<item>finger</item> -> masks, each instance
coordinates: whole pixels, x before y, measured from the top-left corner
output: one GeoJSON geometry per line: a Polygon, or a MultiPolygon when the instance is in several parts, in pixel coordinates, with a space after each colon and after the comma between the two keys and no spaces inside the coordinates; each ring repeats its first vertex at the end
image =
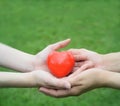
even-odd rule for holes
{"type": "Polygon", "coordinates": [[[58,90],[50,89],[42,87],[38,90],[41,92],[47,95],[58,98],[60,97],[64,97],[69,96],[69,90],[58,90]]]}
{"type": "Polygon", "coordinates": [[[80,54],[78,55],[73,55],[75,59],[75,61],[83,61],[87,60],[87,56],[83,55],[84,54],[80,54]]]}
{"type": "Polygon", "coordinates": [[[46,87],[42,87],[38,90],[41,92],[45,94],[46,95],[50,96],[55,97],[56,91],[57,90],[52,89],[44,88],[46,87]]]}
{"type": "Polygon", "coordinates": [[[73,73],[79,69],[81,67],[74,67],[72,71],[72,73],[73,73]]]}
{"type": "Polygon", "coordinates": [[[61,98],[71,96],[77,96],[82,94],[83,92],[84,94],[84,89],[80,86],[76,86],[74,87],[69,90],[59,90],[49,89],[42,87],[39,89],[39,91],[47,95],[52,96],[58,98],[63,97],[61,98]]]}
{"type": "Polygon", "coordinates": [[[93,62],[89,61],[88,60],[85,64],[84,62],[84,65],[80,67],[80,68],[70,75],[71,78],[77,75],[83,71],[90,68],[94,67],[94,66],[93,62]]]}
{"type": "Polygon", "coordinates": [[[69,44],[71,40],[72,39],[66,39],[68,40],[61,41],[51,45],[51,49],[53,50],[57,50],[61,48],[63,48],[69,44]]]}
{"type": "Polygon", "coordinates": [[[84,65],[85,62],[84,61],[82,62],[75,62],[75,64],[73,68],[73,71],[71,72],[74,72],[78,70],[79,68],[80,70],[80,67],[84,65]]]}
{"type": "Polygon", "coordinates": [[[70,89],[71,88],[71,84],[67,81],[60,79],[54,79],[50,80],[50,82],[48,84],[49,89],[50,88],[63,89],[70,89]]]}
{"type": "MultiPolygon", "coordinates": [[[[83,71],[79,68],[75,70],[74,71],[74,72],[67,77],[70,79],[72,78],[73,80],[74,78],[75,77],[81,72],[83,71]]],[[[70,83],[71,83],[71,82],[70,81],[70,83]]]]}
{"type": "Polygon", "coordinates": [[[80,61],[82,62],[75,62],[74,68],[75,67],[81,67],[84,63],[84,61],[80,61]]]}
{"type": "Polygon", "coordinates": [[[69,49],[68,51],[72,53],[74,55],[79,55],[80,53],[79,49],[69,49]]]}
{"type": "Polygon", "coordinates": [[[40,77],[44,79],[40,82],[42,82],[43,80],[42,86],[50,88],[61,89],[61,88],[64,89],[70,89],[71,88],[71,84],[67,81],[67,78],[66,80],[60,79],[57,78],[52,75],[51,73],[47,72],[41,70],[39,74],[42,74],[42,77],[40,77]]]}
{"type": "Polygon", "coordinates": [[[41,59],[45,61],[46,60],[46,56],[47,58],[49,54],[53,51],[57,50],[66,46],[70,43],[71,39],[66,39],[68,40],[61,41],[54,44],[52,44],[48,46],[41,52],[36,55],[39,56],[43,56],[38,58],[43,58],[41,59]]]}
{"type": "Polygon", "coordinates": [[[81,71],[94,67],[94,65],[92,61],[87,61],[83,66],[82,65],[80,69],[83,70],[81,71]]]}

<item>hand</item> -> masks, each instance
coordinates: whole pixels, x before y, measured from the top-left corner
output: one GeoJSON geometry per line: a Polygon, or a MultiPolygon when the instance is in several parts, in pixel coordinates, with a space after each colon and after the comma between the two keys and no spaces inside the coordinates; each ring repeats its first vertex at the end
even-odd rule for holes
{"type": "Polygon", "coordinates": [[[120,72],[120,57],[119,59],[120,55],[120,52],[112,53],[104,54],[100,54],[89,50],[83,49],[70,49],[69,51],[73,54],[76,62],[75,61],[75,66],[73,70],[74,71],[80,68],[81,71],[91,68],[99,68],[110,71],[119,72],[120,72]]]}
{"type": "Polygon", "coordinates": [[[66,80],[60,79],[58,79],[50,74],[51,73],[41,70],[38,70],[34,71],[25,73],[21,73],[7,72],[0,72],[0,87],[39,87],[41,86],[49,88],[60,89],[64,89],[68,88],[67,89],[71,88],[71,87],[70,83],[66,80]]]}
{"type": "Polygon", "coordinates": [[[38,70],[30,72],[31,76],[31,79],[33,79],[32,82],[33,80],[33,85],[37,86],[35,87],[40,87],[40,86],[48,88],[61,89],[66,89],[64,88],[70,89],[71,87],[70,83],[66,80],[62,79],[58,79],[49,73],[49,72],[41,70],[38,70]]]}
{"type": "Polygon", "coordinates": [[[74,71],[76,71],[78,69],[82,71],[90,68],[102,68],[103,67],[102,62],[102,55],[92,51],[84,49],[72,49],[68,50],[73,54],[74,57],[76,62],[75,61],[75,66],[73,70],[74,71]]]}
{"type": "Polygon", "coordinates": [[[71,84],[72,86],[72,88],[68,90],[58,90],[50,89],[42,87],[41,86],[40,91],[48,95],[55,97],[59,97],[74,96],[80,95],[82,94],[93,89],[106,86],[106,79],[104,78],[107,78],[107,71],[106,71],[99,69],[91,69],[81,72],[80,71],[82,70],[78,70],[69,76],[67,79],[71,84]],[[80,74],[76,74],[76,72],[78,73],[80,74]]]}
{"type": "Polygon", "coordinates": [[[57,50],[66,46],[70,43],[70,39],[66,39],[68,40],[61,41],[54,44],[49,45],[39,53],[35,55],[35,58],[33,63],[34,65],[34,70],[40,70],[36,72],[37,71],[33,71],[33,73],[35,73],[37,84],[38,85],[40,85],[44,87],[57,89],[58,88],[70,88],[71,85],[69,85],[71,84],[61,79],[58,79],[52,76],[48,71],[49,71],[48,67],[46,63],[47,62],[47,58],[50,52],[51,53],[53,51],[57,50]]]}
{"type": "Polygon", "coordinates": [[[41,69],[47,71],[48,71],[48,68],[46,63],[47,59],[47,58],[50,52],[51,53],[53,51],[58,50],[66,46],[70,43],[70,39],[66,39],[68,40],[61,41],[47,46],[47,47],[37,54],[35,56],[34,62],[33,63],[36,71],[37,70],[41,69]]]}
{"type": "Polygon", "coordinates": [[[70,39],[66,39],[68,40],[61,41],[54,44],[52,44],[48,46],[43,50],[37,54],[35,55],[34,55],[27,53],[24,52],[8,46],[0,43],[0,66],[9,68],[17,71],[24,72],[29,72],[34,70],[38,70],[40,69],[49,71],[48,70],[46,62],[48,55],[51,52],[57,50],[64,47],[68,45],[70,41],[70,39]]]}

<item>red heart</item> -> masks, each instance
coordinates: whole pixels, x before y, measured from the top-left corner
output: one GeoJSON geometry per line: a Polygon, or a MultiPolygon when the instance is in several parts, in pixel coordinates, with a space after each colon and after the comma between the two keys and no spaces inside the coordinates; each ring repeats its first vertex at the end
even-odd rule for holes
{"type": "Polygon", "coordinates": [[[50,53],[47,60],[48,67],[53,75],[59,78],[63,77],[67,75],[71,72],[75,62],[74,59],[73,55],[69,52],[65,51],[63,52],[59,52],[53,51],[55,52],[50,53]]]}

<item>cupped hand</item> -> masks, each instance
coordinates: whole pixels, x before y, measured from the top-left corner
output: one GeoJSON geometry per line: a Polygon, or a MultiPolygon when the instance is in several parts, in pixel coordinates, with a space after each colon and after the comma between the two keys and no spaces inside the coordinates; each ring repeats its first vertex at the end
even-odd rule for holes
{"type": "Polygon", "coordinates": [[[101,69],[93,68],[95,69],[89,69],[85,71],[81,72],[82,71],[78,69],[78,70],[69,76],[70,77],[64,78],[67,79],[69,81],[72,86],[72,88],[68,90],[58,90],[50,89],[43,87],[39,88],[41,89],[39,90],[47,95],[49,95],[55,97],[60,97],[75,96],[80,95],[84,93],[93,89],[105,86],[106,71],[105,71],[101,69]],[[75,73],[80,73],[78,74],[75,73]],[[78,71],[80,72],[77,72],[78,71]]]}
{"type": "Polygon", "coordinates": [[[66,46],[70,43],[70,39],[66,39],[68,40],[61,41],[53,44],[48,45],[47,47],[37,54],[36,53],[34,61],[33,63],[35,68],[33,69],[38,71],[35,71],[31,72],[35,74],[33,75],[36,77],[34,77],[37,84],[38,85],[41,87],[41,86],[44,87],[57,89],[64,88],[64,89],[66,88],[70,88],[71,84],[70,86],[70,83],[64,80],[60,79],[58,79],[52,75],[49,71],[47,64],[47,59],[49,54],[53,51],[55,51],[65,47],[66,46]]]}
{"type": "Polygon", "coordinates": [[[70,89],[71,87],[70,83],[66,80],[60,79],[58,79],[48,72],[46,71],[40,70],[36,70],[29,73],[31,73],[31,78],[33,82],[36,87],[41,87],[42,86],[43,87],[57,89],[70,89]]]}
{"type": "Polygon", "coordinates": [[[33,63],[35,68],[35,70],[37,70],[41,69],[47,71],[48,71],[47,62],[46,63],[48,55],[53,51],[55,51],[65,47],[66,46],[70,43],[70,39],[66,39],[68,40],[64,40],[53,44],[48,45],[47,47],[37,54],[36,55],[33,63]]]}
{"type": "Polygon", "coordinates": [[[69,51],[72,53],[75,59],[75,66],[73,70],[74,71],[76,71],[78,69],[82,71],[90,68],[102,68],[102,55],[92,51],[85,49],[70,49],[69,51]]]}

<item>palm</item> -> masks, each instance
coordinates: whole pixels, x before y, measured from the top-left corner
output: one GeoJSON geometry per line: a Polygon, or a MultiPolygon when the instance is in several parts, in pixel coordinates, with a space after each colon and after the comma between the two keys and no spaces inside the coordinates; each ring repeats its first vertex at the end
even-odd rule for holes
{"type": "MultiPolygon", "coordinates": [[[[47,47],[40,52],[36,55],[36,63],[37,61],[36,66],[37,69],[41,69],[42,67],[42,70],[49,71],[47,64],[47,58],[50,52],[51,54],[52,50],[51,51],[49,46],[47,47]]],[[[53,51],[54,51],[54,50],[53,49],[53,51]]]]}
{"type": "Polygon", "coordinates": [[[40,69],[47,71],[49,71],[47,64],[47,58],[50,52],[51,53],[53,51],[60,49],[68,45],[70,41],[70,39],[66,39],[68,40],[61,41],[54,44],[52,44],[48,46],[40,52],[37,54],[36,53],[35,59],[34,66],[35,64],[35,69],[39,70],[40,69]]]}
{"type": "Polygon", "coordinates": [[[76,71],[79,67],[81,70],[82,71],[86,69],[92,68],[96,68],[100,67],[101,61],[101,55],[95,52],[90,51],[85,49],[72,49],[68,51],[71,51],[75,58],[76,63],[75,66],[74,71],[76,71]]]}

